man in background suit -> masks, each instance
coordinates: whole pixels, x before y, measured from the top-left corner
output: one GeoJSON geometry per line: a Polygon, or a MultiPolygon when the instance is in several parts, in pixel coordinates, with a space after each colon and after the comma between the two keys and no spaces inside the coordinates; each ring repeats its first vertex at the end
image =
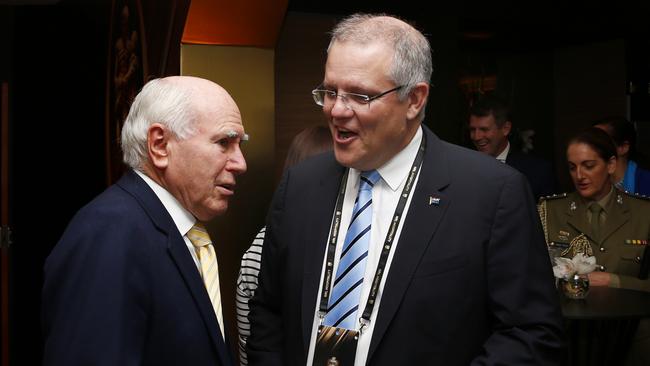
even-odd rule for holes
{"type": "Polygon", "coordinates": [[[519,172],[481,154],[442,141],[422,124],[432,70],[430,43],[419,31],[395,17],[355,14],[338,23],[331,36],[323,83],[312,92],[316,103],[322,107],[334,139],[334,152],[318,156],[289,169],[275,194],[269,213],[258,290],[251,302],[251,334],[247,344],[249,365],[374,365],[557,365],[562,355],[562,322],[548,254],[530,190],[519,172]],[[353,252],[360,255],[354,260],[349,257],[353,252]]]}
{"type": "Polygon", "coordinates": [[[238,107],[226,91],[211,81],[190,77],[171,77],[149,81],[136,97],[123,127],[121,140],[125,163],[131,168],[120,180],[79,211],[46,261],[43,294],[43,324],[45,336],[44,365],[233,365],[223,332],[218,276],[213,246],[200,224],[226,212],[229,199],[234,193],[236,176],[245,172],[246,164],[239,145],[245,136],[238,107]],[[207,291],[203,280],[208,278],[214,279],[207,291]],[[210,262],[215,266],[208,270],[201,266],[210,262]]]}
{"type": "Polygon", "coordinates": [[[535,199],[552,194],[556,191],[556,186],[552,166],[548,161],[520,152],[512,150],[508,137],[512,130],[512,125],[508,106],[503,100],[491,95],[485,95],[470,108],[469,129],[470,137],[477,150],[513,167],[525,175],[531,187],[535,199]]]}

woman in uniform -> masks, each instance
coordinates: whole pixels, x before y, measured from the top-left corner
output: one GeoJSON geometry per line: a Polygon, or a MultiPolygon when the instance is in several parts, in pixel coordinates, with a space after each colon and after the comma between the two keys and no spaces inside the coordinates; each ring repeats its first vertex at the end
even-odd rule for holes
{"type": "Polygon", "coordinates": [[[570,175],[575,187],[575,192],[542,198],[538,207],[547,242],[551,251],[566,257],[571,257],[578,253],[595,256],[599,266],[597,270],[589,274],[590,286],[605,286],[645,291],[650,291],[647,262],[650,258],[644,259],[644,253],[650,237],[650,200],[618,190],[612,183],[612,176],[617,168],[616,148],[608,134],[600,129],[592,127],[570,139],[567,148],[567,159],[570,175]]]}

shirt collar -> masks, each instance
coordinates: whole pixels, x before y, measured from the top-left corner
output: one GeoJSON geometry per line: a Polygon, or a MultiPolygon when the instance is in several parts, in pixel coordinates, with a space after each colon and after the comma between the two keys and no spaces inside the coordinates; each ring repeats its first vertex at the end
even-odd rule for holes
{"type": "Polygon", "coordinates": [[[192,227],[196,221],[195,217],[181,205],[173,195],[149,177],[144,173],[136,169],[134,170],[154,192],[170,215],[181,235],[185,235],[192,227]]]}
{"type": "Polygon", "coordinates": [[[602,208],[606,213],[612,201],[614,194],[615,189],[611,186],[609,193],[600,200],[599,199],[598,203],[602,208]]]}
{"type": "Polygon", "coordinates": [[[496,157],[496,159],[505,163],[509,152],[510,147],[509,140],[504,150],[496,157]]]}

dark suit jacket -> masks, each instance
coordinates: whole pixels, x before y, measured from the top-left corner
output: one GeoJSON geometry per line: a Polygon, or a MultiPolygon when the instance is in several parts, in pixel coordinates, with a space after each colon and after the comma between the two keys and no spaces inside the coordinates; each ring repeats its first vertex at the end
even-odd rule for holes
{"type": "Polygon", "coordinates": [[[223,339],[208,295],[196,266],[180,233],[161,202],[147,184],[130,170],[121,180],[101,194],[76,214],[46,262],[43,292],[43,323],[45,339],[44,365],[232,365],[231,357],[223,339]]]}
{"type": "Polygon", "coordinates": [[[525,175],[531,187],[535,201],[542,197],[556,193],[556,181],[552,166],[548,161],[537,157],[514,151],[510,151],[506,159],[506,163],[519,171],[525,175]]]}
{"type": "MultiPolygon", "coordinates": [[[[561,317],[549,258],[534,202],[523,175],[492,157],[443,142],[423,126],[427,145],[422,169],[387,278],[369,350],[367,365],[496,365],[556,365],[562,357],[561,317]],[[439,205],[430,205],[430,197],[440,197],[439,205]]],[[[324,253],[338,189],[344,170],[329,153],[307,161],[286,173],[275,195],[269,214],[260,275],[260,286],[251,303],[252,334],[248,341],[249,365],[305,365],[314,317],[324,253]]]]}

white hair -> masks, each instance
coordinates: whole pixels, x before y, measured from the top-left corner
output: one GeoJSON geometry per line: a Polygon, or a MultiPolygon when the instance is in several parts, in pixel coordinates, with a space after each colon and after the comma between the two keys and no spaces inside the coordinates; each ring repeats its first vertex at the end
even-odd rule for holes
{"type": "Polygon", "coordinates": [[[179,139],[185,139],[196,133],[194,124],[196,117],[191,101],[192,94],[189,88],[183,87],[182,83],[174,82],[167,79],[153,79],[146,84],[134,100],[124,124],[121,135],[121,145],[123,153],[123,161],[130,167],[135,169],[142,168],[148,160],[147,136],[150,125],[154,123],[159,123],[165,126],[179,139]]]}

